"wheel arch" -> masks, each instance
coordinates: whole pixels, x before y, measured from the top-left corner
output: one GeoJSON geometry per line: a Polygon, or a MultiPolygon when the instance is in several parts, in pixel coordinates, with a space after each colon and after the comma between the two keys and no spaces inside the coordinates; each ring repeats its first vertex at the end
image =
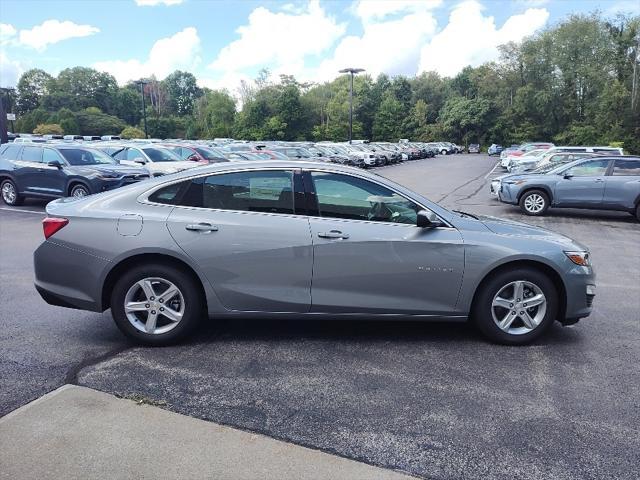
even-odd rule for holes
{"type": "Polygon", "coordinates": [[[67,182],[66,193],[69,196],[71,196],[71,192],[74,187],[78,185],[82,185],[82,186],[86,187],[90,195],[92,193],[92,189],[90,185],[87,181],[77,178],[72,178],[67,182]]]}
{"type": "Polygon", "coordinates": [[[194,269],[187,263],[182,260],[170,255],[162,253],[140,253],[122,259],[109,270],[102,284],[101,301],[101,307],[103,311],[109,308],[110,300],[115,284],[120,276],[128,270],[137,266],[152,263],[158,263],[180,269],[191,276],[197,282],[206,308],[208,307],[208,296],[202,279],[194,269]]]}
{"type": "Polygon", "coordinates": [[[545,185],[532,185],[524,188],[519,192],[517,198],[517,202],[519,203],[521,198],[527,193],[534,190],[540,190],[547,194],[549,201],[549,207],[553,202],[553,195],[550,187],[545,185]]]}
{"type": "Polygon", "coordinates": [[[551,266],[546,263],[537,260],[525,259],[512,260],[494,267],[486,273],[476,287],[470,305],[470,311],[472,311],[479,293],[482,289],[492,277],[504,271],[508,271],[518,268],[528,268],[536,270],[548,276],[558,291],[558,307],[557,318],[561,319],[565,318],[566,311],[567,293],[566,287],[560,274],[551,266]]]}

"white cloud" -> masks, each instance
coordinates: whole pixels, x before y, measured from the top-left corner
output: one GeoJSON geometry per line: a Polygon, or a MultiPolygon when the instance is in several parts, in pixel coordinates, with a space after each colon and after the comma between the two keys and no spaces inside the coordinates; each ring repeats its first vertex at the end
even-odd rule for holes
{"type": "Polygon", "coordinates": [[[147,60],[141,61],[137,59],[94,62],[93,67],[101,71],[105,71],[113,75],[119,83],[123,84],[130,80],[155,75],[158,79],[162,79],[177,69],[192,70],[200,63],[200,39],[195,27],[188,27],[172,36],[158,40],[152,47],[147,60]]]}
{"type": "Polygon", "coordinates": [[[92,35],[101,31],[97,28],[90,25],[79,25],[69,21],[61,21],[53,19],[44,21],[41,25],[38,25],[29,30],[20,30],[19,37],[19,43],[33,48],[42,52],[49,44],[54,44],[66,39],[78,37],[84,37],[92,35]]]}
{"type": "Polygon", "coordinates": [[[338,75],[338,70],[348,67],[364,68],[367,72],[374,76],[380,73],[414,75],[420,54],[420,49],[435,31],[436,27],[436,20],[430,12],[424,11],[406,15],[396,20],[370,23],[365,24],[363,36],[349,36],[342,39],[331,58],[322,62],[318,70],[318,80],[329,80],[338,75]]]}
{"type": "Polygon", "coordinates": [[[492,16],[486,16],[482,14],[483,7],[477,0],[470,0],[459,4],[452,10],[447,26],[440,32],[422,49],[418,72],[434,70],[446,76],[454,76],[467,65],[476,66],[486,62],[496,60],[499,56],[498,46],[510,41],[520,41],[546,24],[550,14],[546,9],[530,8],[523,13],[511,16],[502,27],[498,29],[492,16]]]}
{"type": "Polygon", "coordinates": [[[156,6],[162,4],[166,6],[178,5],[184,2],[184,0],[135,0],[136,4],[139,6],[156,6]]]}
{"type": "Polygon", "coordinates": [[[0,50],[0,87],[15,87],[20,76],[25,70],[22,64],[17,61],[10,60],[4,51],[0,50]]]}
{"type": "Polygon", "coordinates": [[[248,24],[238,27],[239,39],[222,48],[214,62],[210,65],[211,69],[227,72],[236,72],[246,68],[268,65],[273,69],[278,69],[292,65],[298,66],[303,63],[306,56],[320,54],[333,45],[338,38],[343,35],[346,28],[345,24],[338,24],[334,18],[327,15],[320,5],[318,0],[310,0],[306,8],[301,13],[273,12],[264,7],[259,7],[252,11],[248,19],[248,24]]]}
{"type": "Polygon", "coordinates": [[[17,30],[10,24],[0,23],[0,45],[4,45],[14,38],[17,32],[17,30]]]}
{"type": "Polygon", "coordinates": [[[379,20],[391,15],[403,13],[414,13],[433,9],[438,7],[442,4],[442,0],[359,0],[355,6],[355,14],[362,19],[364,23],[374,20],[379,20]]]}

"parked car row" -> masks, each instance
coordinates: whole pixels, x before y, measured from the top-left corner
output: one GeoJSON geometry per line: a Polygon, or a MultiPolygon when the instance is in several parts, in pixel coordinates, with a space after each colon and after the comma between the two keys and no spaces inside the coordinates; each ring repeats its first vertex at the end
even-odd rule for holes
{"type": "Polygon", "coordinates": [[[320,161],[365,168],[381,166],[457,152],[457,146],[446,142],[430,143],[402,141],[398,143],[357,141],[353,143],[311,142],[242,142],[225,139],[191,141],[179,140],[123,140],[116,136],[53,138],[35,136],[24,136],[0,147],[0,194],[7,205],[20,205],[26,197],[55,198],[69,196],[80,197],[113,189],[130,183],[177,172],[213,163],[243,161],[286,160],[320,161]]]}

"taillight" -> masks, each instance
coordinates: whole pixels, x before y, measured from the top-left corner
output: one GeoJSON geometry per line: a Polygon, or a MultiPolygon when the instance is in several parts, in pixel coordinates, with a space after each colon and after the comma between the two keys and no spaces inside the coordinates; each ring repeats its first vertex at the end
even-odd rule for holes
{"type": "Polygon", "coordinates": [[[47,217],[42,222],[45,239],[47,239],[53,235],[69,223],[69,219],[63,218],[47,217]]]}

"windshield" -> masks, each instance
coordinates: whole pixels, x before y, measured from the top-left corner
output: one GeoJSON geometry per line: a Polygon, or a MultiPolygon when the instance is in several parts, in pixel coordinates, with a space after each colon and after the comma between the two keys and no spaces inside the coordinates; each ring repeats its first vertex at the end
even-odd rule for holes
{"type": "Polygon", "coordinates": [[[65,149],[67,148],[58,150],[70,165],[78,166],[95,165],[113,165],[117,163],[112,157],[98,150],[88,149],[65,149]]]}
{"type": "Polygon", "coordinates": [[[193,149],[198,152],[202,157],[208,160],[212,160],[221,159],[225,158],[222,152],[217,152],[216,150],[208,148],[201,147],[197,147],[193,149]]]}
{"type": "Polygon", "coordinates": [[[148,147],[142,149],[147,156],[154,162],[162,162],[181,161],[180,157],[171,151],[165,148],[152,147],[148,147]]]}

